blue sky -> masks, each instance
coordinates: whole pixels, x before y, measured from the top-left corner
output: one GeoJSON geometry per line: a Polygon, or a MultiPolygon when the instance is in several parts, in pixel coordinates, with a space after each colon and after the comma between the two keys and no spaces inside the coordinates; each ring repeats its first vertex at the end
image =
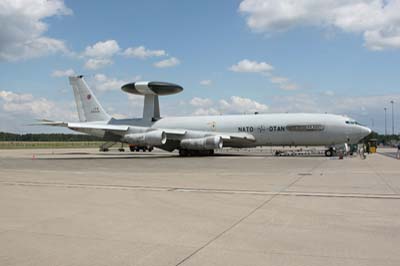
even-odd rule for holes
{"type": "MultiPolygon", "coordinates": [[[[396,0],[388,1],[365,0],[335,1],[273,1],[269,0],[217,1],[50,1],[35,0],[22,5],[16,1],[0,0],[4,11],[0,13],[0,21],[4,26],[0,30],[0,97],[0,130],[18,132],[54,131],[54,129],[36,128],[24,126],[36,118],[76,120],[72,92],[67,81],[67,74],[84,74],[107,110],[118,117],[141,116],[141,98],[126,95],[119,89],[123,83],[138,80],[158,80],[178,83],[185,88],[183,94],[161,98],[162,115],[190,115],[243,113],[257,111],[265,113],[282,112],[328,112],[349,115],[383,133],[384,107],[390,108],[390,100],[395,100],[395,112],[400,110],[400,78],[399,72],[400,52],[400,2],[396,0]]],[[[396,124],[400,123],[400,115],[396,116],[396,124]]]]}

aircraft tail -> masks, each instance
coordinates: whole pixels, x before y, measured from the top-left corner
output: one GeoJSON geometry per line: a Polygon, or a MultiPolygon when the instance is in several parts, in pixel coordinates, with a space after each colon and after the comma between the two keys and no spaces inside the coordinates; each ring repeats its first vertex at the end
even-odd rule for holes
{"type": "Polygon", "coordinates": [[[80,122],[103,121],[107,121],[112,118],[108,115],[100,104],[95,96],[85,81],[84,82],[83,76],[69,76],[69,81],[73,89],[77,108],[80,122]]]}

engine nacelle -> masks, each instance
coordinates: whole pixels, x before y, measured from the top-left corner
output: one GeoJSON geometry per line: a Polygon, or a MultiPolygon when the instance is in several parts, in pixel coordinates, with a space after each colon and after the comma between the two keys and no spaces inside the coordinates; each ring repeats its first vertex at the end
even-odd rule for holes
{"type": "Polygon", "coordinates": [[[165,144],[167,140],[166,134],[164,131],[158,130],[154,130],[156,131],[151,131],[143,133],[136,133],[125,135],[122,140],[130,144],[149,145],[156,146],[165,144]]]}
{"type": "Polygon", "coordinates": [[[223,141],[221,137],[219,136],[212,136],[208,137],[191,139],[187,139],[181,140],[180,144],[181,148],[187,149],[190,150],[206,150],[221,149],[223,146],[223,141]]]}

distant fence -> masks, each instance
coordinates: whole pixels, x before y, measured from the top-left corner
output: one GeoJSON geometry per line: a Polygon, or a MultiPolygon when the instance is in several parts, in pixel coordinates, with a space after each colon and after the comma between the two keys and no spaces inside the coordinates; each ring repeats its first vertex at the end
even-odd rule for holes
{"type": "Polygon", "coordinates": [[[0,149],[29,149],[52,148],[85,148],[98,147],[104,143],[105,142],[89,141],[73,141],[69,142],[69,141],[65,142],[41,141],[36,141],[32,142],[28,141],[0,141],[0,149]]]}

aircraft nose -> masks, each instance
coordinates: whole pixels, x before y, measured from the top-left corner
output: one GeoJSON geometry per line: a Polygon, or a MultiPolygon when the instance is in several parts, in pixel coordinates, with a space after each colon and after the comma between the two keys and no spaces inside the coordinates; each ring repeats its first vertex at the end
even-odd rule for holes
{"type": "Polygon", "coordinates": [[[363,136],[363,137],[367,136],[373,131],[369,128],[367,127],[363,127],[361,128],[361,132],[363,136]]]}

